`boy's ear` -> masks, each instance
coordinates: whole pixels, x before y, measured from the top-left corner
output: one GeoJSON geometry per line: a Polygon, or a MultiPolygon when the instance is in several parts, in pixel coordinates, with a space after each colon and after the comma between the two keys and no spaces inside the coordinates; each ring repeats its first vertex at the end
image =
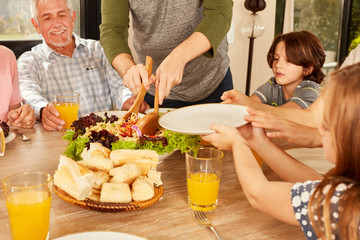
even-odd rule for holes
{"type": "Polygon", "coordinates": [[[312,67],[314,66],[310,66],[305,68],[304,67],[303,72],[304,76],[308,76],[312,73],[314,68],[312,67]]]}

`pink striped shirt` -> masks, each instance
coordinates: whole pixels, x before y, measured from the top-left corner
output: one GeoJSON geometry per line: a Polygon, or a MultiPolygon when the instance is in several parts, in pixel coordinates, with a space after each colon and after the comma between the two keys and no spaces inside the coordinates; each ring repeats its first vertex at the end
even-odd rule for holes
{"type": "Polygon", "coordinates": [[[21,94],[20,94],[16,58],[13,52],[9,49],[5,47],[0,45],[0,120],[7,121],[7,116],[10,105],[14,105],[19,104],[22,100],[21,94]]]}

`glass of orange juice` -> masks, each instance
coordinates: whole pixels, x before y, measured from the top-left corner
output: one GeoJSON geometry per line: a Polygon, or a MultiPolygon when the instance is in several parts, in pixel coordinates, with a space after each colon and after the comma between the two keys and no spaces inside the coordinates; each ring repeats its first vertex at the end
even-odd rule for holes
{"type": "Polygon", "coordinates": [[[186,152],[186,172],[187,176],[188,198],[188,204],[192,209],[197,210],[207,211],[215,209],[218,202],[218,195],[223,163],[223,152],[215,148],[209,147],[200,147],[197,153],[192,151],[186,152]]]}
{"type": "Polygon", "coordinates": [[[0,157],[4,155],[5,153],[5,136],[3,131],[1,127],[0,128],[0,157]]]}
{"type": "Polygon", "coordinates": [[[73,122],[74,121],[78,119],[79,103],[80,94],[75,92],[60,92],[62,93],[57,93],[54,95],[55,107],[58,111],[60,115],[59,117],[63,120],[65,121],[64,129],[70,129],[73,122]]]}
{"type": "Polygon", "coordinates": [[[41,172],[23,172],[4,178],[3,183],[6,204],[8,211],[12,235],[12,240],[21,240],[25,239],[30,240],[42,240],[49,239],[49,223],[51,200],[52,178],[50,174],[41,172]]]}

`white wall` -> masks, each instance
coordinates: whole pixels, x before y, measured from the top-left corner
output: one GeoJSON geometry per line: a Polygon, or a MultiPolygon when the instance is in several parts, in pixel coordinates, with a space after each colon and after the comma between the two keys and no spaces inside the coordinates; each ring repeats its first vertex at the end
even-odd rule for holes
{"type": "MultiPolygon", "coordinates": [[[[230,65],[233,77],[235,89],[245,93],[247,66],[249,46],[249,39],[241,34],[241,28],[242,22],[251,12],[244,8],[244,0],[233,0],[234,2],[233,12],[234,32],[234,43],[229,45],[229,49],[230,65]]],[[[266,55],[274,37],[276,4],[275,1],[266,1],[267,7],[262,11],[258,12],[265,24],[265,33],[254,41],[254,48],[252,68],[251,83],[250,94],[254,92],[258,86],[267,81],[272,76],[272,72],[267,63],[266,59],[266,55]]]]}

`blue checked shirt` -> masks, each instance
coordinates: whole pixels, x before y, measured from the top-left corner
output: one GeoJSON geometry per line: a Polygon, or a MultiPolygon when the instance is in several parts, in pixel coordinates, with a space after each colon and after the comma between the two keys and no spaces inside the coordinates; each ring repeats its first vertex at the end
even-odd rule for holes
{"type": "Polygon", "coordinates": [[[34,47],[29,51],[21,55],[17,62],[18,66],[19,77],[21,94],[26,103],[30,104],[35,111],[36,116],[39,118],[40,109],[45,106],[50,102],[54,100],[54,94],[58,92],[70,92],[74,91],[80,93],[80,98],[79,117],[93,112],[113,110],[114,105],[120,110],[122,105],[132,94],[130,90],[124,86],[122,80],[118,74],[108,62],[99,41],[82,39],[73,33],[76,47],[71,58],[57,53],[47,46],[45,42],[34,47]]]}

